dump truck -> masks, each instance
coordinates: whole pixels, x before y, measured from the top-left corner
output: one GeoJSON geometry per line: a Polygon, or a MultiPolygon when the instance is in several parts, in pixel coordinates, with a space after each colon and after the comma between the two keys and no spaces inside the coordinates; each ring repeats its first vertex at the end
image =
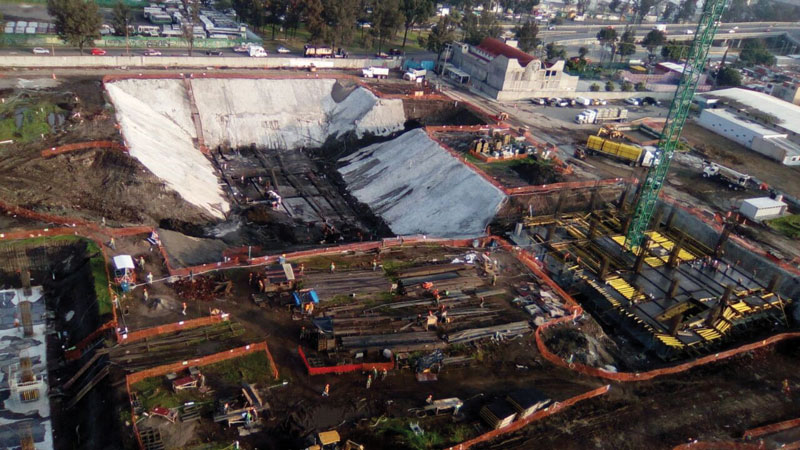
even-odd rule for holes
{"type": "Polygon", "coordinates": [[[728,188],[734,190],[744,190],[751,179],[751,176],[712,162],[705,161],[702,176],[705,178],[713,178],[723,183],[727,184],[728,188]]]}
{"type": "Polygon", "coordinates": [[[426,76],[428,72],[424,69],[412,69],[410,68],[404,73],[403,78],[404,80],[413,81],[422,81],[426,76]]]}
{"type": "Polygon", "coordinates": [[[333,57],[333,50],[331,47],[321,46],[317,46],[306,44],[304,47],[304,57],[317,57],[328,58],[333,57]]]}
{"type": "Polygon", "coordinates": [[[609,121],[622,121],[628,118],[628,109],[618,108],[600,108],[598,109],[587,109],[576,115],[575,122],[581,124],[597,124],[609,121]]]}
{"type": "Polygon", "coordinates": [[[389,69],[384,67],[370,67],[362,69],[362,76],[366,78],[388,78],[389,74],[389,69]]]}
{"type": "Polygon", "coordinates": [[[596,136],[590,136],[586,145],[586,150],[589,155],[599,154],[619,160],[628,164],[633,167],[637,166],[648,167],[652,166],[656,157],[656,147],[641,147],[637,145],[627,144],[606,139],[596,136]]]}
{"type": "Polygon", "coordinates": [[[265,49],[261,46],[255,45],[251,45],[248,49],[248,53],[250,57],[266,57],[269,55],[268,54],[265,49]]]}

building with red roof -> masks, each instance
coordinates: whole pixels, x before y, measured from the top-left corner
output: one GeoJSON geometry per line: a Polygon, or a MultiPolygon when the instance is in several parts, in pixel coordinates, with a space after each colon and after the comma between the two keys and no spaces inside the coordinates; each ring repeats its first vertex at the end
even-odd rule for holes
{"type": "Polygon", "coordinates": [[[497,100],[515,100],[534,97],[567,96],[574,95],[579,77],[564,73],[565,62],[561,60],[551,64],[545,63],[533,56],[500,40],[486,37],[476,46],[458,42],[451,45],[445,51],[442,73],[461,83],[467,84],[497,100]]]}

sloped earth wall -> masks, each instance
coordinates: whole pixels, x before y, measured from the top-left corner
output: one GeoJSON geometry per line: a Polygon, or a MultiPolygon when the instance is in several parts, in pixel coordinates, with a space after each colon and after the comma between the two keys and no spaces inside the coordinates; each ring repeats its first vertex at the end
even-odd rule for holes
{"type": "Polygon", "coordinates": [[[388,141],[368,146],[340,160],[343,165],[339,170],[351,193],[360,201],[368,205],[388,223],[393,232],[399,235],[421,234],[431,236],[450,238],[463,238],[485,234],[486,227],[500,208],[506,197],[504,193],[464,165],[433,140],[421,129],[415,129],[388,141]]]}
{"type": "MultiPolygon", "coordinates": [[[[253,145],[270,148],[320,147],[328,137],[354,131],[359,138],[368,133],[383,136],[402,130],[405,119],[402,100],[378,98],[363,87],[346,89],[334,79],[204,79],[190,79],[206,145],[211,148],[222,145],[233,147],[253,145]]],[[[181,79],[128,79],[105,84],[117,112],[117,118],[131,154],[187,201],[204,209],[212,218],[223,218],[230,207],[224,196],[212,164],[193,144],[197,133],[192,120],[191,100],[181,79]]]]}

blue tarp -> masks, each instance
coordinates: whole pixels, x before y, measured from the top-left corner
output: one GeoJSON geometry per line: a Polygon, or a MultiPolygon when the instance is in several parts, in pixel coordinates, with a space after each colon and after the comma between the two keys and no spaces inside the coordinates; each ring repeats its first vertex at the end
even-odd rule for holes
{"type": "Polygon", "coordinates": [[[309,291],[300,293],[294,291],[292,294],[295,304],[299,306],[304,303],[311,302],[315,304],[319,304],[319,298],[317,294],[313,289],[309,291]]]}
{"type": "Polygon", "coordinates": [[[403,68],[404,70],[413,69],[418,69],[433,70],[436,63],[432,60],[422,60],[424,61],[408,60],[408,59],[404,61],[403,68]]]}

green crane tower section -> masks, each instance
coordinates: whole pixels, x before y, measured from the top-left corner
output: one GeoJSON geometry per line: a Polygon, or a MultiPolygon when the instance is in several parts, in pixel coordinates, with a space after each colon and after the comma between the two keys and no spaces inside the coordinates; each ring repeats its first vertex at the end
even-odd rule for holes
{"type": "Polygon", "coordinates": [[[658,197],[669,169],[670,163],[682,132],[698,82],[703,72],[704,66],[722,14],[728,0],[707,0],[704,5],[694,38],[690,47],[684,70],[671,105],[658,146],[658,162],[650,169],[641,187],[639,198],[633,210],[633,217],[627,230],[625,246],[633,251],[641,245],[655,209],[658,197]]]}

